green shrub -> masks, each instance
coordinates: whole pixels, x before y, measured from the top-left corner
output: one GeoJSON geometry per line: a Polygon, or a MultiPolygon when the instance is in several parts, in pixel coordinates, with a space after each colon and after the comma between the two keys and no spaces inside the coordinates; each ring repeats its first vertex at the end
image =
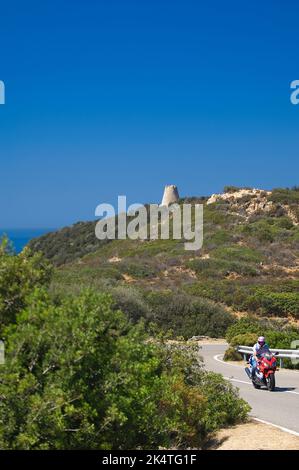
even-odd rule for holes
{"type": "Polygon", "coordinates": [[[125,260],[120,263],[119,267],[122,272],[131,276],[134,278],[145,278],[154,277],[157,273],[158,271],[152,266],[148,263],[144,262],[137,262],[125,260]]]}
{"type": "Polygon", "coordinates": [[[214,203],[207,206],[208,205],[205,206],[203,215],[204,219],[204,227],[208,227],[208,224],[212,224],[217,226],[222,225],[229,222],[230,218],[226,213],[220,212],[217,208],[216,203],[214,203]]]}
{"type": "Polygon", "coordinates": [[[268,197],[269,200],[275,202],[273,203],[290,204],[299,204],[299,193],[297,189],[296,188],[292,189],[284,188],[277,188],[272,190],[272,192],[268,197]]]}
{"type": "Polygon", "coordinates": [[[239,261],[233,261],[222,259],[215,259],[212,258],[208,259],[194,259],[188,262],[187,266],[196,272],[197,274],[207,276],[209,277],[222,278],[232,273],[236,273],[240,275],[247,276],[255,276],[258,274],[258,270],[253,266],[245,262],[239,261]]]}
{"type": "Polygon", "coordinates": [[[68,265],[67,267],[55,269],[53,275],[50,287],[51,294],[54,296],[64,296],[70,294],[79,294],[83,290],[89,288],[96,289],[101,292],[109,290],[113,286],[119,281],[123,279],[121,272],[116,267],[110,266],[103,266],[97,267],[81,265],[68,265]]]}
{"type": "Polygon", "coordinates": [[[140,291],[132,287],[122,286],[118,286],[111,289],[111,294],[115,302],[116,307],[122,310],[128,317],[128,318],[134,322],[136,322],[143,319],[150,322],[153,318],[153,313],[149,305],[140,291]]]}
{"type": "Polygon", "coordinates": [[[236,346],[240,345],[245,346],[252,346],[256,343],[257,339],[257,337],[255,333],[242,333],[244,334],[239,334],[233,337],[230,342],[231,346],[236,346]]]}
{"type": "Polygon", "coordinates": [[[274,316],[286,316],[291,315],[299,319],[299,292],[271,292],[266,288],[260,288],[256,288],[255,293],[248,297],[247,302],[248,307],[253,310],[258,308],[262,314],[274,316]]]}
{"type": "Polygon", "coordinates": [[[226,247],[220,247],[212,251],[213,257],[223,259],[229,261],[238,261],[252,263],[257,263],[262,261],[263,257],[258,251],[245,246],[230,246],[226,247]]]}
{"type": "Polygon", "coordinates": [[[248,307],[246,303],[251,291],[253,291],[253,286],[240,282],[237,280],[232,281],[229,279],[208,279],[202,277],[199,282],[195,283],[190,286],[186,286],[187,291],[194,295],[211,299],[218,302],[220,298],[223,303],[232,307],[237,310],[244,310],[248,307]]]}
{"type": "Polygon", "coordinates": [[[223,190],[224,193],[233,193],[239,191],[243,189],[250,190],[253,188],[249,187],[240,187],[232,185],[226,185],[223,190]]]}
{"type": "Polygon", "coordinates": [[[33,252],[42,252],[46,259],[50,260],[55,266],[60,266],[66,263],[69,263],[86,255],[94,252],[105,246],[111,240],[100,240],[95,237],[95,228],[96,222],[92,222],[79,222],[69,227],[65,227],[60,230],[46,234],[30,241],[28,245],[33,252]]]}
{"type": "Polygon", "coordinates": [[[226,337],[226,338],[229,343],[231,343],[232,339],[237,336],[243,334],[253,334],[258,335],[262,334],[262,327],[260,323],[256,318],[248,317],[243,317],[227,328],[226,337]]]}
{"type": "Polygon", "coordinates": [[[182,336],[186,339],[195,335],[207,335],[213,337],[220,337],[224,335],[227,328],[234,321],[233,317],[224,307],[206,299],[195,298],[182,292],[176,293],[169,291],[164,291],[160,292],[152,292],[148,294],[147,299],[153,313],[153,320],[165,329],[172,329],[176,336],[182,336]]]}
{"type": "Polygon", "coordinates": [[[228,231],[223,229],[217,229],[219,230],[214,230],[209,233],[207,237],[206,235],[204,238],[203,244],[204,248],[208,247],[208,248],[212,247],[222,246],[232,241],[232,236],[231,232],[228,231]]]}
{"type": "Polygon", "coordinates": [[[223,188],[223,192],[226,193],[233,193],[238,191],[242,189],[243,188],[232,185],[227,185],[223,188]]]}
{"type": "Polygon", "coordinates": [[[276,226],[282,229],[291,230],[294,228],[294,225],[292,221],[287,217],[280,217],[274,222],[276,222],[276,226]]]}
{"type": "Polygon", "coordinates": [[[251,408],[245,401],[239,399],[237,390],[232,385],[229,381],[225,381],[220,374],[210,372],[202,375],[201,389],[204,390],[209,404],[205,418],[205,424],[210,431],[216,431],[220,427],[224,427],[232,425],[237,422],[241,422],[245,420],[247,415],[251,408]]]}
{"type": "Polygon", "coordinates": [[[28,307],[18,315],[17,323],[5,330],[6,352],[6,361],[1,370],[0,393],[1,398],[0,415],[0,449],[108,449],[156,449],[160,447],[201,448],[209,433],[222,426],[239,422],[246,418],[249,407],[238,395],[235,389],[220,376],[204,372],[195,356],[183,351],[175,351],[162,343],[150,341],[141,324],[133,326],[122,312],[113,309],[113,303],[110,296],[87,291],[77,297],[64,299],[60,305],[53,305],[45,292],[37,289],[28,301],[28,307]]]}
{"type": "Polygon", "coordinates": [[[243,359],[242,355],[238,352],[236,351],[234,347],[228,347],[223,357],[224,361],[240,361],[243,359]]]}
{"type": "Polygon", "coordinates": [[[199,296],[211,299],[215,301],[221,300],[225,304],[230,306],[237,311],[246,311],[255,314],[265,315],[269,317],[274,316],[286,317],[290,315],[298,319],[299,304],[298,299],[299,279],[284,280],[286,281],[273,279],[272,284],[254,284],[247,279],[243,279],[231,281],[230,279],[207,279],[202,276],[200,280],[190,286],[186,286],[186,291],[195,296],[199,296]]]}
{"type": "Polygon", "coordinates": [[[51,267],[48,262],[43,259],[41,254],[37,253],[33,255],[27,247],[18,255],[13,255],[9,247],[9,243],[7,239],[3,239],[0,245],[0,336],[3,326],[15,322],[17,314],[26,305],[26,297],[38,286],[48,285],[50,281],[52,273],[51,267]]]}
{"type": "Polygon", "coordinates": [[[245,225],[240,229],[242,234],[249,235],[257,239],[263,243],[271,243],[276,242],[282,240],[289,240],[293,233],[296,229],[290,219],[286,217],[264,217],[245,225]]]}

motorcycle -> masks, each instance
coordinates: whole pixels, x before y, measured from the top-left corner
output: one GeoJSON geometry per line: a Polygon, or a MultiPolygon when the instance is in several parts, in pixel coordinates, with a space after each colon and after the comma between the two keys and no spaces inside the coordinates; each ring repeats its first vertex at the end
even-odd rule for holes
{"type": "Polygon", "coordinates": [[[257,368],[254,377],[252,377],[251,369],[248,367],[244,368],[246,373],[252,382],[254,388],[259,389],[263,386],[266,386],[269,391],[273,391],[275,388],[275,374],[277,367],[276,355],[271,353],[263,353],[257,362],[257,368]]]}

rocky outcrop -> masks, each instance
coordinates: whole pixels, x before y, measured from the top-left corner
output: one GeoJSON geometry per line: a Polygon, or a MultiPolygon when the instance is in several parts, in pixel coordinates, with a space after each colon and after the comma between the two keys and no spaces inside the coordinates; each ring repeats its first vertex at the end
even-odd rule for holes
{"type": "Polygon", "coordinates": [[[285,215],[289,217],[295,225],[297,222],[295,217],[288,206],[281,204],[275,203],[269,200],[269,196],[271,195],[271,191],[269,191],[253,188],[255,189],[239,189],[235,191],[222,193],[223,194],[214,194],[208,199],[207,204],[222,203],[227,206],[229,212],[244,217],[248,219],[256,215],[263,215],[281,216],[285,215]]]}

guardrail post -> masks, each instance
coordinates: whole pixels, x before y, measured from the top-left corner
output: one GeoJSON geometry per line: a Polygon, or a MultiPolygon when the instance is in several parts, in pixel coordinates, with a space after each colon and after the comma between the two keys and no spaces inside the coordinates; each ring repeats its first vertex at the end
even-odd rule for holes
{"type": "Polygon", "coordinates": [[[5,361],[4,355],[5,351],[4,343],[1,339],[0,341],[0,365],[2,365],[6,362],[5,361]]]}
{"type": "Polygon", "coordinates": [[[280,359],[280,368],[283,368],[283,358],[282,357],[278,358],[280,359]]]}
{"type": "Polygon", "coordinates": [[[247,361],[247,357],[245,352],[243,355],[244,362],[245,361],[247,361]]]}

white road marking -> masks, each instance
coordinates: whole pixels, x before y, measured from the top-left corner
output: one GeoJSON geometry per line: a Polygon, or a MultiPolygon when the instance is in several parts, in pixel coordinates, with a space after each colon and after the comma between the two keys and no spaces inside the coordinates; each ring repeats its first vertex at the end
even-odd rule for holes
{"type": "Polygon", "coordinates": [[[223,357],[223,354],[218,354],[214,356],[213,359],[226,365],[227,366],[231,366],[240,368],[241,367],[240,365],[228,363],[221,359],[218,358],[223,357]]]}
{"type": "MultiPolygon", "coordinates": [[[[215,360],[218,362],[220,362],[228,366],[240,367],[239,365],[227,363],[221,359],[219,358],[223,356],[222,354],[219,354],[214,356],[214,360],[215,360]]],[[[245,381],[231,377],[223,377],[227,380],[228,380],[241,383],[252,385],[251,382],[245,381]]],[[[285,393],[296,394],[294,395],[299,395],[299,392],[297,392],[289,390],[285,390],[285,393]]]]}
{"type": "Polygon", "coordinates": [[[251,382],[241,380],[230,377],[224,377],[224,379],[236,382],[247,384],[251,385],[251,382]]]}
{"type": "Polygon", "coordinates": [[[281,426],[264,420],[255,417],[251,417],[255,420],[261,423],[275,427],[283,431],[296,436],[299,436],[299,433],[295,431],[289,429],[281,426]]]}

